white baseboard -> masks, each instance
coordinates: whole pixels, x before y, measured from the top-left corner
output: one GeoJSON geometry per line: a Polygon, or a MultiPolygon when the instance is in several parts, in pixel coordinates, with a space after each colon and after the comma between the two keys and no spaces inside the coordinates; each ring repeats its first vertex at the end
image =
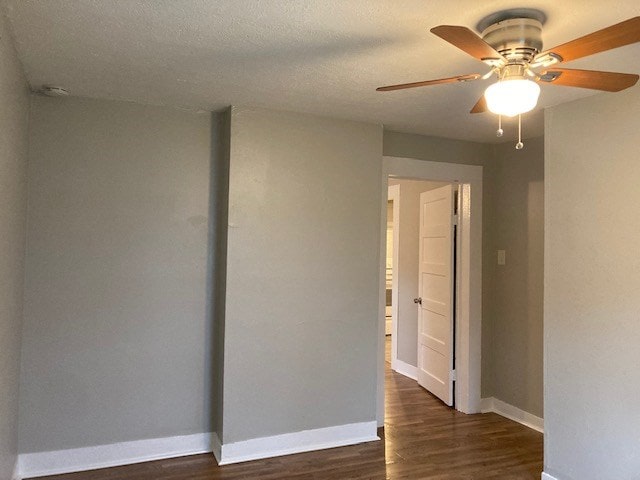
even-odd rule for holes
{"type": "Polygon", "coordinates": [[[125,442],[112,444],[55,451],[20,454],[18,471],[21,478],[26,478],[44,476],[83,471],[182,456],[212,452],[212,435],[208,433],[125,442]]]}
{"type": "Polygon", "coordinates": [[[558,480],[557,478],[550,475],[544,472],[543,471],[541,478],[541,480],[558,480]]]}
{"type": "MultiPolygon", "coordinates": [[[[519,423],[537,431],[543,433],[544,429],[544,421],[543,419],[498,399],[493,397],[490,397],[481,399],[481,412],[483,413],[492,412],[519,423]]],[[[553,480],[553,476],[549,478],[553,480]]]]}
{"type": "Polygon", "coordinates": [[[303,431],[224,444],[221,447],[221,457],[218,465],[225,465],[259,459],[325,449],[356,444],[371,441],[380,440],[376,430],[377,426],[376,421],[371,421],[303,431]]]}
{"type": "Polygon", "coordinates": [[[331,448],[378,440],[376,421],[371,421],[298,432],[254,439],[222,445],[216,433],[208,433],[125,442],[113,444],[54,451],[20,454],[16,464],[14,479],[37,477],[84,471],[189,455],[213,452],[219,465],[224,465],[258,459],[331,448]]]}
{"type": "Polygon", "coordinates": [[[392,369],[397,372],[407,377],[417,381],[417,376],[418,372],[417,367],[411,365],[396,358],[392,363],[392,369]]]}

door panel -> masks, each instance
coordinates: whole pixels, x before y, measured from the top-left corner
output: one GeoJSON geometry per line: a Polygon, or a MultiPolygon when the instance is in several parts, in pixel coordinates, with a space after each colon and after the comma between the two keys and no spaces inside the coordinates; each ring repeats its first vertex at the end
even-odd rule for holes
{"type": "Polygon", "coordinates": [[[454,190],[452,184],[437,189],[422,193],[420,199],[420,211],[419,290],[422,301],[419,305],[418,348],[418,380],[419,384],[441,399],[449,406],[453,405],[453,382],[451,376],[453,365],[453,264],[454,190]]]}

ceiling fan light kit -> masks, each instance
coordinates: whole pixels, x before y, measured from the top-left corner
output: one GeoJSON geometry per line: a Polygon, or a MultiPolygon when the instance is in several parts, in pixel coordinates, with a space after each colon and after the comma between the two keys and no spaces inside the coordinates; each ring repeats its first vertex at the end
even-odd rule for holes
{"type": "Polygon", "coordinates": [[[540,92],[540,86],[535,82],[523,76],[506,77],[491,85],[486,89],[484,94],[488,110],[495,114],[509,117],[513,117],[533,110],[537,104],[540,92]]]}
{"type": "Polygon", "coordinates": [[[540,93],[540,83],[545,84],[586,88],[612,92],[620,91],[636,84],[639,76],[635,74],[554,68],[554,65],[631,44],[640,42],[640,17],[636,17],[597,31],[546,51],[542,50],[542,28],[547,16],[539,10],[519,8],[498,12],[481,19],[476,28],[483,33],[481,37],[467,27],[443,25],[432,28],[431,32],[487,65],[491,70],[484,75],[478,74],[462,75],[448,78],[380,87],[377,91],[391,91],[447,83],[465,82],[497,76],[498,81],[487,88],[484,94],[472,109],[470,113],[481,113],[488,110],[499,116],[498,137],[503,135],[501,116],[518,116],[518,142],[515,148],[519,150],[524,147],[521,137],[521,115],[535,109],[540,93]]]}

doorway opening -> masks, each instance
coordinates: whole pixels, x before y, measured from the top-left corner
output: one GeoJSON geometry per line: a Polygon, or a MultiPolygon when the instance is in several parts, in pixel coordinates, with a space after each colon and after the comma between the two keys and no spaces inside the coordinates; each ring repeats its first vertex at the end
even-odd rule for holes
{"type": "Polygon", "coordinates": [[[447,404],[464,413],[480,413],[481,277],[481,225],[482,167],[423,161],[405,158],[385,157],[383,163],[383,204],[381,210],[384,230],[381,234],[380,337],[378,384],[378,425],[384,425],[384,376],[387,357],[391,369],[417,382],[447,404]]]}
{"type": "Polygon", "coordinates": [[[385,332],[390,349],[390,362],[393,370],[417,380],[417,343],[418,307],[415,302],[419,289],[419,259],[420,197],[421,193],[433,190],[450,184],[443,182],[437,182],[413,179],[389,178],[387,216],[385,282],[385,332]]]}
{"type": "Polygon", "coordinates": [[[386,357],[391,369],[416,381],[424,388],[450,406],[454,405],[455,346],[456,254],[458,249],[456,244],[457,184],[411,179],[389,178],[387,216],[385,291],[385,315],[386,357]]]}

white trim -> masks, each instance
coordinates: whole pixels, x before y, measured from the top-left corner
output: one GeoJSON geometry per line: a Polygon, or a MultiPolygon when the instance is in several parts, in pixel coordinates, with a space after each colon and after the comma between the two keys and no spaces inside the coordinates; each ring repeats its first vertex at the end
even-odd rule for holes
{"type": "Polygon", "coordinates": [[[217,433],[213,432],[211,438],[211,442],[212,452],[218,464],[219,465],[221,461],[222,443],[217,433]]]}
{"type": "Polygon", "coordinates": [[[398,373],[403,375],[413,380],[417,380],[418,371],[416,366],[411,365],[407,363],[396,358],[395,362],[392,361],[392,369],[398,373]]]}
{"type": "Polygon", "coordinates": [[[558,480],[557,478],[550,475],[542,471],[541,480],[558,480]]]}
{"type": "Polygon", "coordinates": [[[377,421],[371,421],[303,431],[230,443],[222,444],[220,465],[225,465],[266,458],[357,444],[365,442],[381,440],[377,435],[377,421]]]}
{"type": "Polygon", "coordinates": [[[482,413],[492,412],[514,421],[539,432],[544,433],[544,419],[534,415],[514,406],[493,397],[489,397],[481,399],[481,409],[482,413]]]}
{"type": "Polygon", "coordinates": [[[19,454],[19,473],[22,478],[36,477],[83,471],[144,462],[149,461],[211,452],[211,434],[207,433],[124,442],[97,446],[45,452],[19,454]]]}
{"type": "MultiPolygon", "coordinates": [[[[437,181],[460,184],[462,202],[459,220],[461,248],[460,257],[459,295],[457,309],[456,332],[456,370],[457,374],[455,406],[457,410],[469,414],[479,412],[481,399],[481,342],[482,320],[482,176],[483,168],[478,166],[384,156],[381,184],[383,202],[381,202],[381,218],[386,218],[386,197],[389,177],[437,181]]],[[[385,242],[381,236],[380,274],[379,347],[377,401],[377,424],[382,425],[384,421],[384,334],[385,316],[384,312],[385,242]]],[[[381,225],[381,235],[386,238],[384,231],[387,225],[381,225]]]]}

